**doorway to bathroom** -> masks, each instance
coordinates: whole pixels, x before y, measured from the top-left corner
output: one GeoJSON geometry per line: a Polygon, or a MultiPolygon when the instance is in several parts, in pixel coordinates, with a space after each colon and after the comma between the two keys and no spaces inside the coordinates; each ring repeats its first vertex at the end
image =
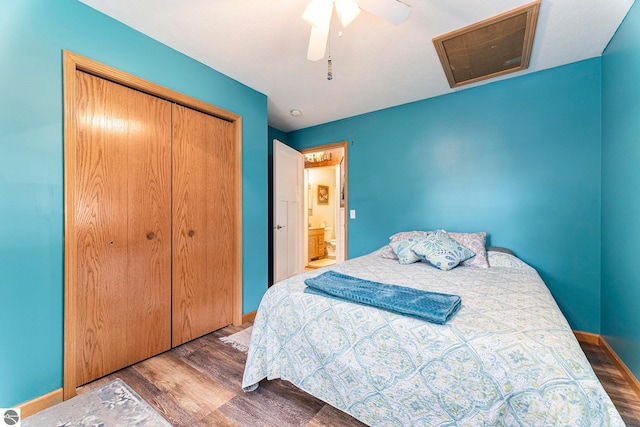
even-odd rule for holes
{"type": "Polygon", "coordinates": [[[304,233],[305,262],[305,270],[309,270],[324,267],[344,261],[347,257],[347,206],[348,194],[347,171],[347,141],[309,148],[301,151],[304,156],[304,181],[305,217],[308,231],[304,233]]]}

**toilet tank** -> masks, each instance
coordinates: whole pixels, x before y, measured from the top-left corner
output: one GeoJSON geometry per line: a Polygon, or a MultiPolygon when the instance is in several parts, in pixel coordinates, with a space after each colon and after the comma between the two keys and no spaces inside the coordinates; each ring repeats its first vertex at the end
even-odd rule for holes
{"type": "Polygon", "coordinates": [[[332,240],[333,236],[333,231],[332,227],[325,227],[324,232],[324,238],[325,242],[332,240]]]}

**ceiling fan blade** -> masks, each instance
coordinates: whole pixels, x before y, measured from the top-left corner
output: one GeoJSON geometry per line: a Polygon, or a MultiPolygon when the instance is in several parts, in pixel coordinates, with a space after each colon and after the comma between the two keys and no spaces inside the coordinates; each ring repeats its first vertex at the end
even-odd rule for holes
{"type": "Polygon", "coordinates": [[[361,11],[355,0],[335,0],[335,6],[338,17],[344,27],[346,27],[355,20],[361,11]]]}
{"type": "Polygon", "coordinates": [[[316,61],[322,59],[325,55],[331,20],[333,9],[333,0],[311,0],[303,14],[303,19],[311,24],[311,31],[307,57],[310,61],[316,61]]]}
{"type": "Polygon", "coordinates": [[[316,61],[324,58],[326,51],[327,42],[329,33],[329,27],[328,25],[321,28],[313,26],[311,28],[311,32],[307,56],[307,60],[316,61]]]}
{"type": "Polygon", "coordinates": [[[314,27],[321,27],[327,25],[329,25],[333,9],[333,0],[311,0],[305,9],[301,18],[314,27]]]}
{"type": "Polygon", "coordinates": [[[394,25],[398,25],[405,21],[408,17],[411,9],[411,6],[400,1],[396,0],[357,0],[360,7],[370,13],[394,25]]]}

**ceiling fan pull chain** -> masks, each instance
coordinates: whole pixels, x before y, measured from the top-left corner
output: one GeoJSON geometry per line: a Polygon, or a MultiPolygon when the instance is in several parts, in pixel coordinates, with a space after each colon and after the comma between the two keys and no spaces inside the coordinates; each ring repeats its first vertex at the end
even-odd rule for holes
{"type": "Polygon", "coordinates": [[[328,44],[328,63],[327,80],[331,81],[333,78],[332,64],[331,55],[331,42],[329,37],[328,44]]]}

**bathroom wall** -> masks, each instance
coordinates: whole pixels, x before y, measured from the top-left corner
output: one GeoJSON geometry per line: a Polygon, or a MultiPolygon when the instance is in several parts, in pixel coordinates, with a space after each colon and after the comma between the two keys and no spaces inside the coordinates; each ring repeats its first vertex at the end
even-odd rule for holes
{"type": "Polygon", "coordinates": [[[335,166],[330,167],[312,168],[308,168],[312,190],[311,194],[313,214],[310,218],[311,227],[319,227],[323,221],[326,222],[326,227],[332,227],[332,233],[331,238],[335,238],[335,193],[336,189],[335,170],[335,166]],[[318,185],[325,185],[329,186],[329,203],[325,205],[318,205],[318,185]]]}

